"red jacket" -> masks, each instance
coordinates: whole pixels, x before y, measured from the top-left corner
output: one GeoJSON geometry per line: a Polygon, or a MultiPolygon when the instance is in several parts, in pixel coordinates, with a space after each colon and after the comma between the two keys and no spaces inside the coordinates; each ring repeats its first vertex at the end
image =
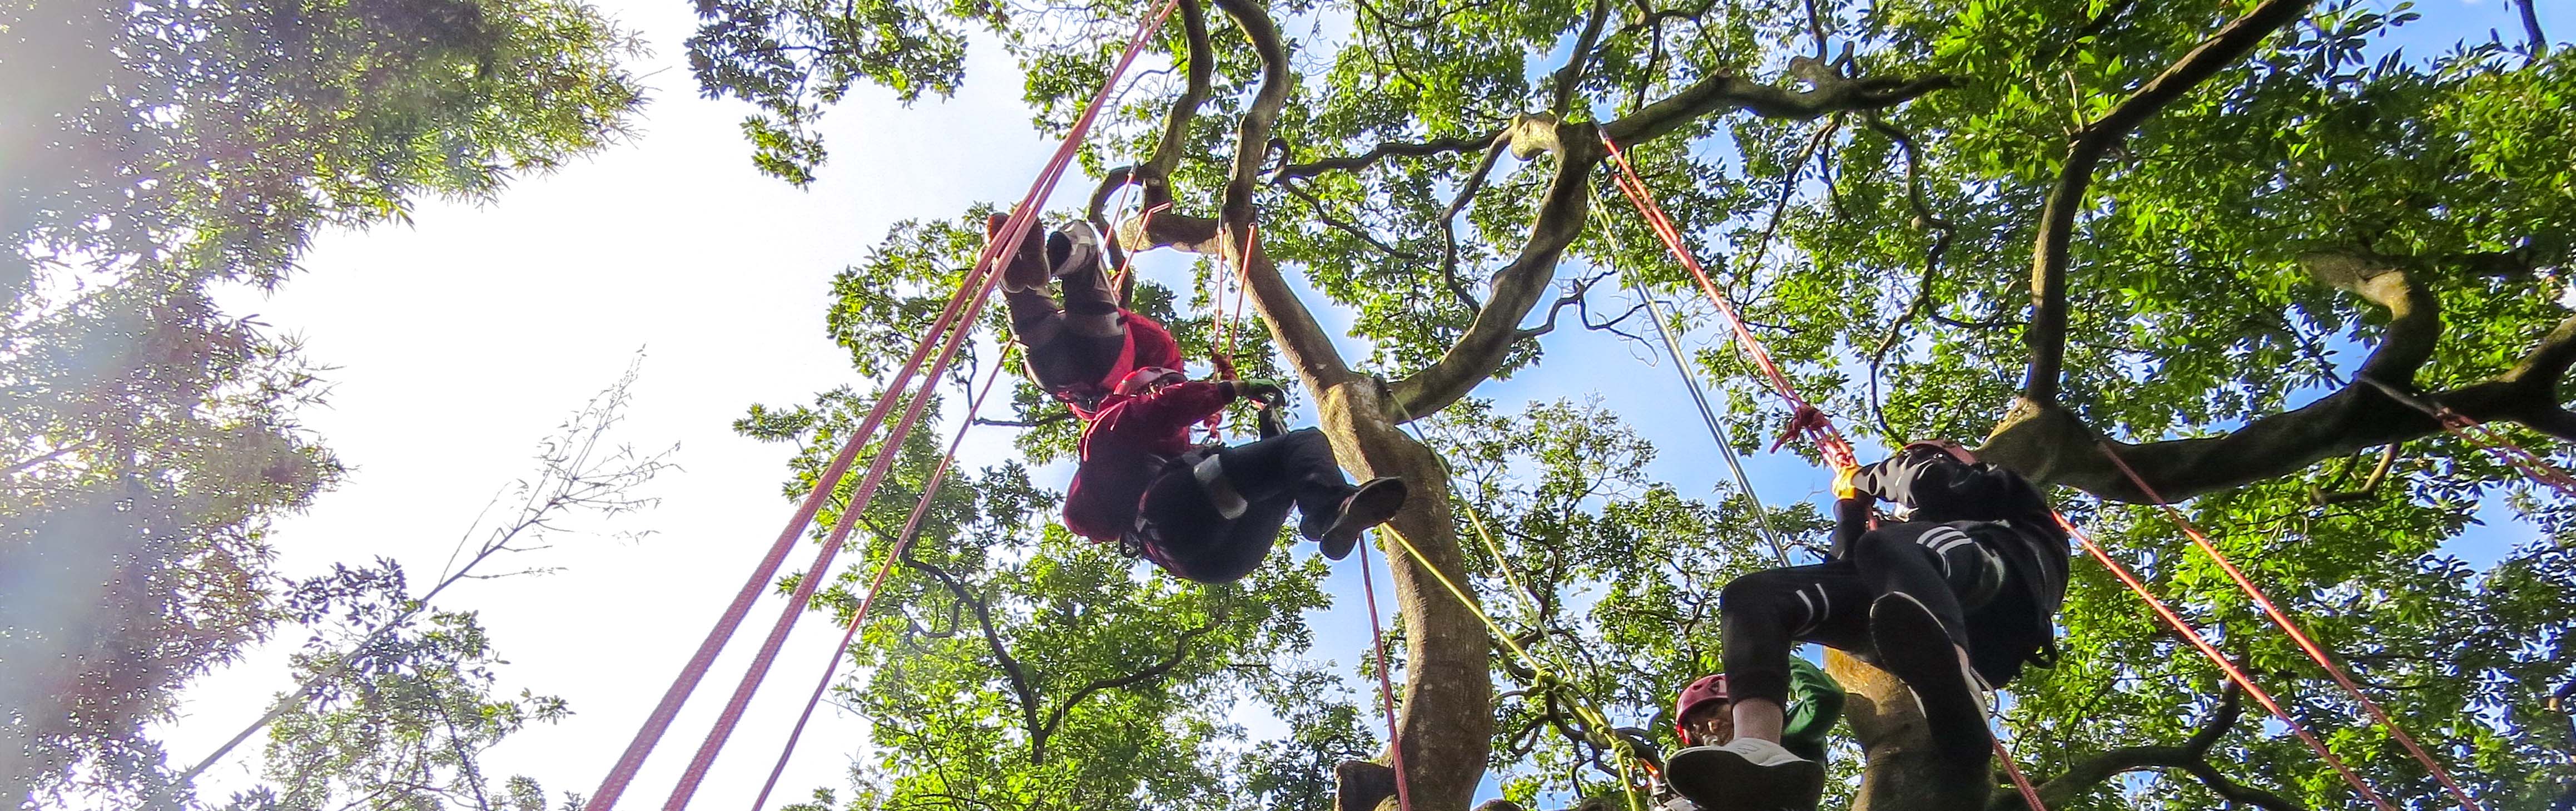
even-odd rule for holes
{"type": "Polygon", "coordinates": [[[1135,526],[1136,514],[1143,491],[1167,461],[1197,448],[1190,440],[1191,427],[1222,410],[1234,397],[1231,387],[1212,382],[1191,381],[1163,387],[1134,397],[1111,396],[1088,424],[1080,443],[1080,462],[1066,496],[1064,514],[1066,526],[1076,534],[1105,542],[1116,542],[1135,526]]]}
{"type": "Polygon", "coordinates": [[[1076,416],[1086,421],[1096,419],[1097,412],[1086,411],[1082,404],[1088,399],[1100,397],[1115,388],[1117,383],[1137,368],[1150,367],[1181,369],[1185,362],[1175,338],[1164,326],[1138,313],[1122,309],[1125,340],[1118,358],[1103,377],[1088,391],[1080,390],[1051,392],[1071,407],[1076,416]]]}

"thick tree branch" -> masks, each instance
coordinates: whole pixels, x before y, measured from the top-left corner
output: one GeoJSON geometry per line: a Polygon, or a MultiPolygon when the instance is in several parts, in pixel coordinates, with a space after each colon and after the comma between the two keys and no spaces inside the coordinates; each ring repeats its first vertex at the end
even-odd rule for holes
{"type": "Polygon", "coordinates": [[[2277,29],[2297,19],[2314,0],[2268,0],[2224,27],[2076,135],[2044,207],[2034,249],[2032,283],[2034,314],[2025,338],[2032,353],[2022,397],[2044,405],[2056,401],[2062,375],[2067,325],[2066,274],[2073,231],[2097,163],[2144,121],[2242,57],[2277,29]]]}
{"type": "MultiPolygon", "coordinates": [[[[2396,267],[2404,262],[2348,252],[2303,256],[2303,263],[2315,278],[2389,309],[2390,322],[2353,383],[2302,408],[2257,419],[2221,436],[2131,444],[2108,440],[2107,446],[2166,498],[2176,500],[2293,473],[2324,459],[2425,436],[2442,429],[2436,419],[2376,388],[2380,385],[2415,393],[2414,374],[2431,356],[2443,330],[2436,299],[2396,267]]],[[[2107,499],[2135,502],[2148,500],[2101,452],[2096,430],[2059,404],[2023,398],[1990,438],[1984,455],[2037,480],[2075,487],[2107,499]]],[[[2421,396],[2479,421],[2511,420],[2563,438],[2576,438],[2576,420],[2557,399],[2561,381],[2576,358],[2576,318],[2569,318],[2537,341],[2533,349],[2512,368],[2488,380],[2421,396]]]]}
{"type": "Polygon", "coordinates": [[[1554,74],[1555,89],[1550,111],[1561,119],[1570,115],[1573,102],[1600,38],[1610,10],[1610,0],[1595,0],[1587,21],[1568,57],[1567,63],[1554,74]]]}
{"type": "Polygon", "coordinates": [[[1516,156],[1527,159],[1544,152],[1555,154],[1556,167],[1532,224],[1531,233],[1513,262],[1493,274],[1489,298],[1465,333],[1435,363],[1394,384],[1391,404],[1405,419],[1431,415],[1462,396],[1500,367],[1513,344],[1522,337],[1519,322],[1531,312],[1548,288],[1563,252],[1582,231],[1589,200],[1589,173],[1604,155],[1591,124],[1565,124],[1548,115],[1528,115],[1515,122],[1506,135],[1516,156]]]}
{"type": "Polygon", "coordinates": [[[1135,181],[1144,185],[1143,206],[1151,208],[1171,201],[1168,178],[1180,159],[1191,123],[1209,95],[1215,57],[1204,11],[1198,0],[1178,0],[1187,46],[1185,88],[1167,113],[1161,136],[1151,156],[1132,173],[1135,181]]]}
{"type": "Polygon", "coordinates": [[[2537,0],[2519,0],[2520,17],[2525,29],[2529,52],[2526,65],[2535,63],[2548,51],[2550,47],[2539,22],[2536,7],[2537,0]]]}
{"type": "Polygon", "coordinates": [[[1603,134],[1625,146],[1659,137],[1707,115],[1724,109],[1739,108],[1767,118],[1809,120],[1836,112],[1883,109],[1956,83],[1947,75],[1906,80],[1887,78],[1847,79],[1833,76],[1819,61],[1803,56],[1791,59],[1791,74],[1810,79],[1815,87],[1802,91],[1759,84],[1736,74],[1715,74],[1681,91],[1602,126],[1603,134]]]}
{"type": "MultiPolygon", "coordinates": [[[[2256,805],[2271,811],[2303,811],[2274,794],[2239,784],[2219,773],[2209,761],[2209,752],[2237,725],[2242,715],[2242,693],[2233,682],[2224,682],[2219,704],[2187,741],[2177,746],[2137,746],[2116,748],[2071,765],[2066,772],[2036,787],[2045,806],[2066,807],[2119,774],[2149,769],[2169,769],[2187,772],[2230,801],[2256,805]]],[[[2025,803],[2017,794],[2002,794],[1988,801],[1988,811],[2019,811],[2025,803]]]]}
{"type": "Polygon", "coordinates": [[[1464,152],[1488,146],[1506,133],[1502,130],[1478,135],[1437,138],[1418,143],[1406,142],[1385,142],[1360,155],[1324,159],[1307,163],[1293,163],[1281,168],[1274,178],[1274,183],[1293,178],[1300,179],[1311,178],[1330,171],[1353,171],[1367,168],[1388,157],[1426,157],[1464,152]]]}

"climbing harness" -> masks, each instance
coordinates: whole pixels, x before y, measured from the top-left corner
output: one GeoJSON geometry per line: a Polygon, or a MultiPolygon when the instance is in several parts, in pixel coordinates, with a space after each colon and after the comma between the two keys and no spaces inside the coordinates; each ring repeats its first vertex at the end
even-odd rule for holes
{"type": "Polygon", "coordinates": [[[2464,791],[2438,761],[2426,752],[2402,726],[2393,720],[2379,704],[2367,696],[2321,646],[2284,612],[2190,521],[2147,482],[2105,441],[2097,441],[2097,445],[2127,479],[2162,510],[2202,552],[2208,555],[2239,588],[2315,662],[2383,727],[2469,811],[2481,811],[2481,806],[2464,791]]]}
{"type": "Polygon", "coordinates": [[[1165,0],[1141,25],[1103,85],[1008,220],[999,239],[989,243],[949,303],[823,475],[607,775],[586,806],[589,811],[609,811],[621,797],[690,694],[784,562],[786,556],[899,399],[934,343],[947,336],[937,359],[920,375],[923,383],[907,412],[888,432],[880,453],[845,503],[844,512],[729,701],[664,806],[670,811],[685,807],[749,701],[844,539],[890,468],[904,435],[916,424],[937,381],[969,334],[990,292],[999,285],[1001,261],[1035,223],[1038,209],[1062,175],[1121,77],[1174,8],[1174,0],[1165,0]]]}
{"type": "MultiPolygon", "coordinates": [[[[1839,470],[1857,469],[1856,453],[1834,426],[1830,418],[1799,395],[1794,385],[1773,361],[1759,338],[1750,330],[1727,297],[1717,287],[1681,239],[1677,228],[1657,203],[1616,142],[1603,132],[1601,138],[1619,172],[1612,178],[1676,258],[1688,270],[1732,328],[1739,346],[1752,358],[1771,383],[1776,393],[1791,405],[1792,415],[1780,441],[1794,434],[1805,433],[1826,462],[1839,470]]],[[[1990,734],[1991,745],[2031,811],[2048,811],[2000,738],[1990,734]]]]}

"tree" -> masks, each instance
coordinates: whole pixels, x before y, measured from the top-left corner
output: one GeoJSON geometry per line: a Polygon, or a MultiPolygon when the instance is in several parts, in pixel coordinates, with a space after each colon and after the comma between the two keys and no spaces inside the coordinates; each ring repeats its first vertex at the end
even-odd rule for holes
{"type": "MultiPolygon", "coordinates": [[[[2414,11],[2286,0],[2203,6],[2125,2],[1373,3],[1181,2],[1162,44],[1179,75],[1141,82],[1087,155],[1103,180],[1085,215],[1134,245],[1201,253],[1203,274],[1241,268],[1273,344],[1250,351],[1301,379],[1353,473],[1407,477],[1422,497],[1392,528],[1422,554],[1394,556],[1406,651],[1401,746],[1419,808],[1465,808],[1496,747],[1521,752],[1496,725],[1493,643],[1469,606],[1435,583],[1476,574],[1443,458],[1399,426],[1444,417],[1483,382],[1528,366],[1567,307],[1589,328],[1592,268],[1619,268],[1666,292],[1688,285],[1634,218],[1589,215],[1609,139],[1625,150],[1799,386],[1864,438],[1983,435],[1988,457],[2077,494],[2067,508],[2270,679],[2307,722],[2391,796],[2432,802],[2441,792],[2353,708],[2314,688],[2321,678],[2152,513],[2114,505],[2149,500],[2110,461],[2114,452],[2234,551],[2483,797],[2539,797],[2566,743],[2523,722],[2564,666],[2553,640],[2566,624],[2555,531],[2482,573],[2436,551],[2482,497],[2515,490],[2511,470],[2444,436],[2428,402],[2535,437],[2576,438],[2561,400],[2576,324],[2553,302],[2556,270],[2570,263],[2573,57],[2540,37],[2399,47],[2414,11]],[[1376,349],[1359,364],[1341,354],[1283,273],[1293,268],[1376,349]],[[1110,194],[1131,184],[1158,214],[1110,221],[1110,194]],[[2433,622],[2458,605],[2493,606],[2473,623],[2433,622]],[[2464,624],[2522,646],[2474,645],[2464,624]]],[[[2240,790],[2254,780],[2286,807],[2338,806],[2350,796],[2295,743],[2270,734],[2226,738],[2241,708],[2098,571],[2082,569],[2065,616],[2067,664],[2018,684],[2006,725],[2027,765],[2076,806],[2262,800],[2240,790]],[[2104,797],[2104,779],[2159,768],[2158,795],[2104,797]],[[2182,754],[2133,764],[2113,757],[2142,745],[2182,754]]],[[[1102,3],[1069,10],[714,0],[691,52],[704,89],[767,107],[752,129],[763,167],[793,179],[825,153],[805,128],[855,80],[941,93],[960,82],[965,28],[981,27],[1020,60],[1037,123],[1059,128],[1101,76],[1102,56],[1145,4],[1102,3]]],[[[1867,768],[1856,801],[1869,808],[1985,806],[1991,775],[1930,764],[1899,684],[1846,661],[1867,768]]],[[[947,225],[899,230],[874,262],[845,274],[834,324],[916,335],[972,235],[947,225]]],[[[1740,437],[1776,434],[1787,419],[1748,367],[1724,356],[1698,359],[1731,393],[1740,437]]],[[[1024,446],[1062,449],[1041,429],[1024,446]]]]}
{"type": "Polygon", "coordinates": [[[483,201],[511,178],[540,172],[616,139],[641,95],[617,61],[635,46],[588,7],[560,2],[292,2],[238,5],[12,1],[0,5],[0,58],[13,89],[0,137],[0,369],[0,445],[10,477],[0,503],[0,707],[0,795],[11,807],[81,794],[111,805],[156,781],[163,754],[141,730],[188,680],[227,661],[278,621],[277,589],[263,535],[273,517],[301,507],[339,478],[339,463],[294,417],[326,390],[292,343],[216,308],[207,291],[218,283],[280,284],[317,231],[401,220],[412,201],[430,195],[483,201]]]}

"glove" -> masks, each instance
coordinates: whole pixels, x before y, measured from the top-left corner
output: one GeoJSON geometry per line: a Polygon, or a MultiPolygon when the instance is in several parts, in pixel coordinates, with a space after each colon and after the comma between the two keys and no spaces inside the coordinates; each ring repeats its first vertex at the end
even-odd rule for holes
{"type": "Polygon", "coordinates": [[[1848,466],[1839,468],[1833,482],[1833,491],[1838,499],[1846,500],[1855,499],[1859,496],[1854,480],[1860,469],[1856,466],[1848,466]]]}
{"type": "Polygon", "coordinates": [[[1265,408],[1278,405],[1286,401],[1286,391],[1274,380],[1247,378],[1231,381],[1233,392],[1237,397],[1259,401],[1265,408]]]}

